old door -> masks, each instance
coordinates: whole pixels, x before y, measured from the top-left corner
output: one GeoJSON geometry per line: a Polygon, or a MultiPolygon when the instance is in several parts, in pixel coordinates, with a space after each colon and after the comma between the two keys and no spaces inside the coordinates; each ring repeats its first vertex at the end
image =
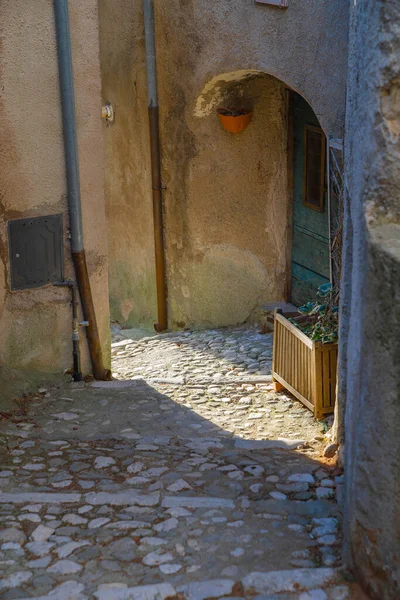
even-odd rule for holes
{"type": "Polygon", "coordinates": [[[326,188],[325,181],[325,151],[326,139],[315,114],[305,100],[297,94],[293,94],[293,152],[294,164],[293,183],[294,187],[293,200],[292,276],[291,296],[293,304],[300,305],[315,299],[317,287],[330,282],[329,223],[326,188]]]}

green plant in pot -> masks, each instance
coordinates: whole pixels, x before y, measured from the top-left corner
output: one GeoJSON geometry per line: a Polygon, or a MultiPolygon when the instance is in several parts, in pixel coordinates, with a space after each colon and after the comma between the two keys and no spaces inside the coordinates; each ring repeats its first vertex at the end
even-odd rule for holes
{"type": "Polygon", "coordinates": [[[339,308],[337,305],[337,295],[334,291],[331,283],[319,286],[317,295],[322,301],[309,302],[298,309],[300,316],[288,320],[307,335],[311,340],[325,344],[338,342],[338,334],[339,320],[338,322],[339,308]]]}

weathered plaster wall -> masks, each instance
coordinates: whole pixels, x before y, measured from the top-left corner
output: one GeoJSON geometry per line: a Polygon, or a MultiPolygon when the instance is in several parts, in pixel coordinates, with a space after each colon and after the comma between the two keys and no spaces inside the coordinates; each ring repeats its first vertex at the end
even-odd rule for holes
{"type": "Polygon", "coordinates": [[[352,5],[346,134],[346,180],[347,186],[345,268],[350,277],[343,289],[344,309],[342,327],[348,327],[348,336],[343,339],[341,351],[347,360],[342,365],[342,376],[347,394],[345,442],[346,471],[345,500],[347,557],[373,598],[380,600],[396,600],[400,595],[400,312],[400,36],[400,6],[397,0],[365,0],[352,5]]]}
{"type": "MultiPolygon", "coordinates": [[[[1,390],[23,389],[31,383],[53,375],[58,376],[72,364],[70,295],[68,291],[47,286],[33,290],[10,292],[7,220],[29,216],[64,213],[65,235],[66,277],[73,277],[67,233],[68,224],[62,128],[53,6],[52,0],[28,3],[23,0],[5,0],[0,7],[0,119],[2,126],[0,154],[0,361],[1,390]]],[[[108,353],[108,309],[106,239],[103,182],[103,163],[99,56],[97,2],[92,0],[83,3],[78,0],[71,0],[70,7],[76,93],[84,227],[88,264],[104,349],[108,353]]],[[[83,339],[85,372],[89,369],[86,344],[83,339]]]]}
{"type": "Polygon", "coordinates": [[[177,142],[174,133],[174,120],[169,120],[163,125],[165,156],[164,162],[166,191],[165,195],[169,291],[169,313],[171,326],[196,325],[200,326],[227,325],[258,317],[258,309],[263,302],[282,299],[284,293],[286,260],[285,252],[287,228],[287,124],[284,85],[273,77],[265,76],[237,86],[253,105],[253,121],[244,132],[234,135],[224,130],[214,112],[201,120],[193,116],[191,104],[186,111],[185,120],[194,137],[192,149],[177,142]],[[186,153],[195,150],[185,176],[175,165],[185,163],[186,153]]]}
{"type": "Polygon", "coordinates": [[[115,123],[105,127],[105,188],[108,234],[110,304],[112,317],[123,323],[150,325],[157,321],[152,208],[151,179],[147,109],[146,76],[144,61],[144,42],[143,19],[141,12],[141,2],[122,0],[99,0],[100,36],[100,46],[102,70],[102,91],[104,103],[111,103],[115,110],[115,123]]]}
{"type": "MultiPolygon", "coordinates": [[[[173,0],[169,2],[155,2],[163,168],[170,321],[171,328],[184,325],[219,325],[239,322],[253,314],[257,303],[282,299],[286,220],[285,112],[282,87],[272,78],[252,80],[252,76],[259,74],[273,75],[304,96],[316,113],[326,133],[342,134],[344,120],[348,6],[347,0],[292,0],[288,11],[256,4],[251,0],[217,0],[211,4],[190,0],[173,0]],[[229,136],[220,128],[215,112],[228,88],[244,80],[254,94],[254,119],[248,130],[239,136],[229,136]]],[[[103,99],[116,105],[116,124],[106,129],[106,189],[110,244],[110,282],[112,313],[116,319],[132,323],[155,322],[155,307],[149,156],[147,128],[142,2],[138,0],[100,0],[103,91],[103,99]]]]}

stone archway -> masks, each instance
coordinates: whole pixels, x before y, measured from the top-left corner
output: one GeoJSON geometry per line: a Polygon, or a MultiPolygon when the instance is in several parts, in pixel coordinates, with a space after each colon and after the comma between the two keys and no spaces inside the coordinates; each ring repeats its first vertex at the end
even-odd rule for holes
{"type": "Polygon", "coordinates": [[[215,78],[187,108],[185,115],[185,128],[190,131],[191,157],[184,156],[181,169],[186,168],[185,192],[182,196],[182,185],[173,189],[170,184],[167,193],[176,204],[174,208],[166,199],[166,221],[169,240],[179,239],[180,251],[177,242],[170,252],[169,264],[173,270],[169,278],[170,316],[172,326],[182,323],[189,326],[213,326],[230,325],[258,319],[261,303],[281,299],[285,283],[288,187],[287,167],[286,86],[274,77],[254,71],[238,71],[229,75],[215,78]],[[245,98],[253,110],[253,119],[248,128],[238,135],[230,134],[222,128],[216,113],[218,106],[233,89],[240,100],[245,98]]]}
{"type": "MultiPolygon", "coordinates": [[[[273,70],[261,68],[255,68],[241,69],[229,71],[215,75],[206,82],[194,102],[194,107],[193,112],[196,117],[201,118],[208,116],[216,107],[223,98],[225,91],[234,85],[243,84],[257,77],[272,77],[278,80],[290,90],[300,95],[313,109],[318,118],[319,124],[327,136],[337,130],[337,125],[335,117],[329,110],[327,112],[325,104],[321,100],[318,94],[309,93],[307,89],[307,85],[300,87],[293,82],[286,76],[273,70]]],[[[310,90],[313,92],[314,88],[310,90]]]]}
{"type": "MultiPolygon", "coordinates": [[[[324,189],[325,141],[322,128],[320,134],[321,146],[314,162],[320,171],[320,206],[303,203],[303,171],[304,151],[307,135],[303,128],[311,125],[313,136],[318,135],[314,130],[321,125],[318,118],[307,101],[288,86],[284,81],[257,69],[241,69],[212,76],[193,102],[193,132],[199,129],[199,119],[209,123],[209,134],[215,113],[220,107],[233,108],[246,106],[253,111],[253,121],[248,131],[236,136],[222,134],[224,142],[215,160],[220,163],[222,151],[224,163],[231,163],[224,190],[229,189],[230,181],[238,172],[241,179],[247,180],[236,215],[237,223],[245,221],[249,226],[248,243],[236,235],[233,246],[248,250],[252,247],[252,238],[264,235],[267,245],[260,243],[254,252],[262,268],[255,277],[264,303],[294,300],[299,304],[313,299],[318,287],[328,282],[330,276],[328,203],[324,189]],[[258,194],[258,218],[251,221],[248,206],[254,210],[253,197],[258,194]],[[256,173],[253,168],[255,161],[259,165],[256,173]],[[293,118],[291,101],[297,116],[293,118]],[[291,234],[294,213],[294,235],[291,234]],[[292,257],[292,246],[297,255],[292,257]]],[[[210,261],[207,266],[207,274],[222,270],[227,264],[220,260],[218,266],[210,261]]],[[[207,176],[207,186],[211,187],[217,174],[212,171],[207,176]]],[[[253,298],[253,312],[250,317],[256,317],[260,304],[253,298]]],[[[248,267],[246,261],[235,270],[235,277],[248,267]]],[[[231,204],[227,201],[224,217],[231,215],[231,204]]],[[[234,248],[230,248],[227,258],[233,257],[234,248]]],[[[223,201],[224,193],[219,194],[217,203],[223,201]]],[[[230,227],[234,229],[235,225],[231,219],[230,227]]],[[[241,257],[236,254],[235,263],[241,257]]],[[[210,293],[205,285],[206,296],[210,293]]],[[[224,298],[230,295],[224,291],[224,298]]],[[[202,158],[207,163],[204,152],[202,158]]],[[[245,297],[240,300],[245,304],[245,297]]]]}

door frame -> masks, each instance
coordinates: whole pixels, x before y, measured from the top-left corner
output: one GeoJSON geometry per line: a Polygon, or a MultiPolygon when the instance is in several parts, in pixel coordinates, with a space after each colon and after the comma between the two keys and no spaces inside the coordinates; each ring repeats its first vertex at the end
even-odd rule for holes
{"type": "Polygon", "coordinates": [[[287,145],[287,189],[288,193],[287,202],[287,211],[286,220],[287,224],[286,245],[286,276],[284,290],[284,301],[290,304],[292,295],[292,257],[293,235],[293,212],[294,190],[294,126],[293,103],[293,91],[289,88],[285,89],[286,99],[287,145]]]}
{"type": "MultiPolygon", "coordinates": [[[[294,187],[294,120],[293,101],[294,91],[290,88],[286,88],[285,92],[286,96],[286,105],[287,145],[287,199],[287,224],[286,247],[286,273],[284,291],[284,301],[291,304],[292,298],[292,262],[293,240],[294,187]]],[[[320,128],[325,135],[326,141],[323,162],[326,169],[327,204],[329,235],[329,252],[330,278],[331,284],[333,281],[332,248],[331,178],[330,177],[330,155],[331,149],[341,150],[343,153],[343,140],[334,138],[328,135],[320,128]]]]}

